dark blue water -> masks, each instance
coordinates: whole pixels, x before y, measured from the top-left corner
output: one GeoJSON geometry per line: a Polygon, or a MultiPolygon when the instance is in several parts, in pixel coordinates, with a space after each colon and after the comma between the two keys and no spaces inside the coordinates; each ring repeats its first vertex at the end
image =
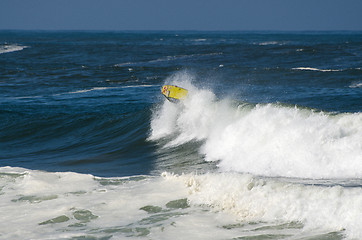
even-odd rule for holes
{"type": "Polygon", "coordinates": [[[323,111],[329,114],[360,113],[362,109],[362,32],[299,33],[245,32],[68,32],[0,31],[0,166],[8,166],[51,171],[69,171],[93,174],[99,176],[125,176],[153,173],[156,161],[166,162],[181,156],[192,159],[181,166],[164,164],[169,168],[194,169],[195,165],[212,168],[193,145],[184,145],[171,156],[159,146],[164,143],[150,140],[152,115],[165,101],[160,92],[162,85],[173,75],[181,72],[190,77],[194,85],[200,89],[211,89],[219,99],[227,98],[252,104],[273,103],[323,111]]]}

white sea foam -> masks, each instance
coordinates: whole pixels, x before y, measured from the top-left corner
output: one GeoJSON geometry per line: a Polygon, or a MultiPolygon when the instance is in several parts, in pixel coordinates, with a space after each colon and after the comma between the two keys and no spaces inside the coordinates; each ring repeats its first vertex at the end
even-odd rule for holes
{"type": "Polygon", "coordinates": [[[294,70],[312,71],[327,72],[338,72],[343,70],[337,69],[322,69],[307,67],[298,67],[296,68],[291,68],[294,70]]]}
{"type": "Polygon", "coordinates": [[[263,46],[270,45],[275,45],[280,44],[276,41],[269,41],[267,42],[262,42],[257,44],[263,46]]]}
{"type": "Polygon", "coordinates": [[[169,80],[174,83],[189,90],[188,98],[180,104],[173,104],[166,101],[154,114],[151,124],[152,131],[149,139],[156,140],[167,136],[172,138],[166,146],[176,146],[193,140],[202,141],[203,145],[200,151],[205,157],[205,161],[218,161],[218,165],[222,171],[235,171],[267,176],[278,176],[308,178],[362,178],[362,113],[330,115],[325,113],[302,109],[271,104],[260,105],[250,108],[242,105],[236,106],[228,100],[218,100],[211,91],[203,89],[197,89],[189,83],[193,80],[186,74],[177,74],[169,80]]]}
{"type": "Polygon", "coordinates": [[[26,48],[28,48],[28,46],[23,46],[15,44],[10,44],[12,45],[0,45],[0,54],[13,52],[18,51],[20,51],[26,48]]]}
{"type": "Polygon", "coordinates": [[[240,221],[272,222],[276,220],[279,222],[302,222],[305,230],[326,229],[330,231],[339,231],[346,229],[348,238],[353,238],[360,239],[362,236],[362,230],[358,224],[362,216],[362,190],[360,187],[356,188],[345,188],[338,186],[330,187],[304,186],[306,185],[285,183],[273,180],[266,180],[255,178],[249,175],[242,175],[230,173],[225,174],[206,174],[198,176],[192,175],[186,175],[178,178],[183,178],[189,189],[190,196],[188,198],[191,203],[197,205],[206,205],[210,206],[217,211],[222,211],[230,213],[238,217],[240,221]]]}
{"type": "Polygon", "coordinates": [[[303,239],[308,236],[321,235],[332,232],[338,232],[345,235],[346,239],[362,239],[360,224],[362,216],[362,191],[360,187],[346,188],[339,186],[318,186],[298,184],[276,180],[257,178],[250,175],[231,173],[217,173],[177,175],[163,173],[161,177],[137,176],[122,178],[102,178],[69,172],[61,173],[51,173],[18,168],[0,167],[0,202],[1,220],[0,235],[5,239],[45,239],[96,238],[115,239],[147,237],[153,239],[169,239],[181,235],[186,239],[230,239],[240,237],[283,236],[292,239],[303,239]]]}
{"type": "Polygon", "coordinates": [[[24,96],[14,97],[11,99],[32,99],[41,98],[44,96],[40,96],[34,95],[36,96],[24,96]]]}
{"type": "Polygon", "coordinates": [[[0,228],[0,236],[4,239],[48,239],[68,239],[74,237],[82,238],[91,235],[99,237],[113,236],[117,239],[128,236],[135,238],[148,230],[147,222],[141,220],[148,217],[147,212],[140,210],[141,207],[158,204],[166,209],[165,204],[169,201],[185,197],[185,190],[179,187],[182,183],[169,182],[169,184],[160,178],[154,179],[150,177],[134,177],[135,181],[124,178],[108,179],[96,178],[90,175],[71,173],[51,173],[6,167],[0,169],[0,187],[1,199],[0,203],[1,219],[2,224],[0,228]]]}
{"type": "Polygon", "coordinates": [[[362,88],[362,82],[354,82],[348,87],[353,88],[362,88]]]}
{"type": "Polygon", "coordinates": [[[134,85],[126,86],[122,86],[122,88],[136,88],[151,87],[155,87],[156,85],[143,84],[141,85],[134,85]]]}
{"type": "Polygon", "coordinates": [[[191,41],[199,42],[203,42],[208,40],[203,38],[201,39],[194,39],[191,41]]]}
{"type": "Polygon", "coordinates": [[[283,46],[281,45],[285,45],[288,43],[284,41],[279,42],[281,41],[265,41],[267,42],[262,42],[254,43],[261,46],[276,45],[283,46]]]}
{"type": "Polygon", "coordinates": [[[66,93],[69,94],[73,94],[82,93],[94,91],[97,91],[109,89],[113,89],[116,87],[93,87],[95,88],[85,89],[74,91],[66,93]]]}

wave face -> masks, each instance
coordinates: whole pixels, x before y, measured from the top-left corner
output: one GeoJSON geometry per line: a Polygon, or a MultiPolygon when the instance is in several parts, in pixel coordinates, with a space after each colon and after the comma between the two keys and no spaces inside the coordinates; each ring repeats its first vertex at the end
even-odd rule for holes
{"type": "Polygon", "coordinates": [[[95,172],[99,175],[109,176],[114,175],[128,175],[130,171],[139,174],[150,171],[149,165],[142,160],[152,155],[146,151],[153,145],[144,144],[148,130],[150,111],[144,106],[149,103],[139,104],[133,104],[139,100],[129,96],[130,91],[143,92],[154,87],[142,86],[135,87],[129,86],[114,88],[87,88],[80,90],[55,94],[50,97],[40,96],[33,96],[8,98],[4,101],[13,103],[3,107],[0,112],[2,119],[1,128],[2,148],[1,159],[3,163],[13,165],[21,165],[28,168],[37,168],[40,163],[41,170],[60,171],[95,172]],[[118,102],[123,98],[125,102],[118,102]]]}
{"type": "Polygon", "coordinates": [[[307,178],[362,178],[362,113],[347,114],[332,114],[278,104],[259,104],[253,105],[241,102],[237,102],[226,99],[217,99],[213,92],[205,89],[198,89],[190,84],[177,81],[183,79],[191,79],[188,75],[174,76],[174,84],[186,87],[189,91],[188,98],[179,105],[165,102],[154,115],[151,125],[152,129],[151,139],[158,139],[162,137],[172,136],[166,147],[184,144],[191,141],[204,141],[200,151],[205,157],[205,161],[219,161],[218,166],[224,171],[235,171],[266,176],[277,176],[307,178]]]}

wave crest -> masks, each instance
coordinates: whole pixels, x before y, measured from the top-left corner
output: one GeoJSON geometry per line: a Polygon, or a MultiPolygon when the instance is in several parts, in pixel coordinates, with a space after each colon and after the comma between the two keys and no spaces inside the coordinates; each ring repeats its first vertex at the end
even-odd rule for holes
{"type": "Polygon", "coordinates": [[[203,145],[199,150],[205,157],[205,161],[218,161],[218,165],[222,171],[236,171],[258,175],[306,178],[358,178],[362,177],[362,119],[362,113],[334,115],[311,110],[272,104],[250,106],[249,104],[236,103],[227,99],[217,99],[212,91],[197,88],[191,85],[189,80],[183,82],[179,79],[189,79],[188,74],[181,74],[174,78],[174,83],[189,89],[188,98],[180,104],[172,104],[165,101],[161,107],[153,114],[150,139],[155,140],[166,137],[170,138],[165,147],[176,146],[192,141],[202,141],[203,145]]]}
{"type": "Polygon", "coordinates": [[[343,70],[338,69],[321,69],[309,67],[298,67],[296,68],[291,68],[294,70],[310,71],[328,72],[339,72],[343,70]]]}
{"type": "Polygon", "coordinates": [[[11,44],[11,45],[6,44],[4,45],[0,45],[0,54],[13,52],[18,51],[20,51],[26,48],[28,48],[28,46],[23,46],[15,44],[11,44]]]}

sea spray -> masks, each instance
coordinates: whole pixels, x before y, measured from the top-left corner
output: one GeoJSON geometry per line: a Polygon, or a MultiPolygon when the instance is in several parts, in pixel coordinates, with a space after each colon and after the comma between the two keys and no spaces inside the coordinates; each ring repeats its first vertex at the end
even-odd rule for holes
{"type": "Polygon", "coordinates": [[[361,193],[362,179],[359,172],[361,159],[361,46],[362,35],[357,33],[281,33],[223,32],[60,32],[0,31],[1,108],[0,135],[0,223],[0,239],[15,239],[214,239],[361,239],[361,193]],[[189,89],[189,98],[179,104],[167,103],[160,92],[164,83],[178,85],[189,89]]]}
{"type": "MultiPolygon", "coordinates": [[[[190,84],[186,73],[184,82],[190,87],[191,91],[187,98],[179,104],[173,104],[165,101],[159,109],[154,113],[151,125],[152,130],[150,138],[154,140],[167,136],[172,137],[164,147],[181,145],[190,141],[203,141],[202,147],[198,150],[205,156],[205,161],[218,161],[218,165],[222,171],[235,171],[267,176],[278,176],[308,178],[357,178],[362,177],[362,113],[344,113],[336,114],[278,104],[257,104],[252,107],[248,104],[240,103],[226,99],[217,99],[211,90],[203,89],[198,89],[190,84]]],[[[183,87],[179,74],[174,82],[183,87]]]]}

